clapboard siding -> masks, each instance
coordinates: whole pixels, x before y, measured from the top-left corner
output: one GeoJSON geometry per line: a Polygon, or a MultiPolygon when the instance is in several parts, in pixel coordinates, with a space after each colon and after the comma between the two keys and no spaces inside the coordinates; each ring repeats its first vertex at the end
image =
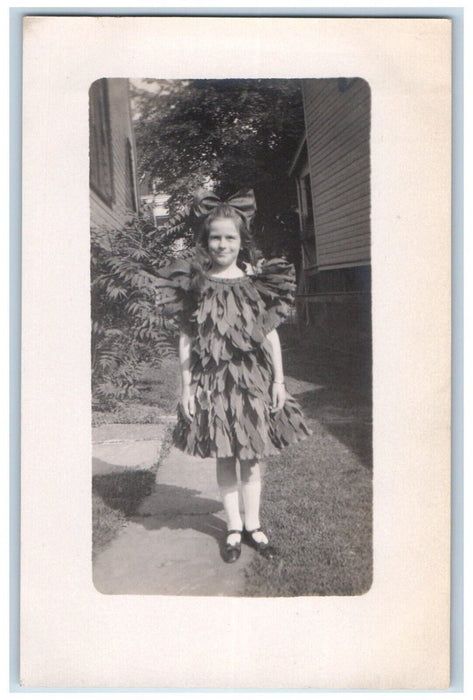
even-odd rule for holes
{"type": "Polygon", "coordinates": [[[342,193],[351,189],[350,185],[355,186],[362,185],[367,185],[369,190],[369,176],[365,180],[360,174],[360,170],[364,172],[368,171],[369,167],[369,157],[363,156],[341,164],[339,160],[335,161],[334,166],[330,171],[330,176],[321,181],[317,189],[318,193],[318,204],[332,198],[334,191],[342,193]],[[346,185],[342,190],[340,183],[341,177],[346,185]],[[341,189],[336,189],[338,185],[341,189]]]}
{"type": "MultiPolygon", "coordinates": [[[[327,240],[327,247],[329,247],[332,243],[338,246],[342,245],[346,242],[356,237],[361,238],[364,234],[364,226],[362,225],[358,227],[353,225],[351,226],[347,226],[343,241],[333,241],[327,240]]],[[[330,234],[325,234],[323,235],[330,236],[330,234]]]]}
{"type": "MultiPolygon", "coordinates": [[[[341,103],[340,96],[342,95],[348,98],[353,105],[353,109],[357,109],[361,103],[369,97],[369,93],[366,92],[366,84],[360,80],[356,81],[348,90],[343,92],[338,89],[338,80],[334,79],[326,79],[318,81],[316,86],[315,81],[305,81],[305,84],[312,82],[317,92],[317,101],[307,103],[306,113],[314,118],[320,117],[323,119],[327,116],[332,116],[337,110],[341,103]]],[[[344,112],[340,111],[338,118],[343,118],[344,112]]]]}
{"type": "MultiPolygon", "coordinates": [[[[359,212],[353,211],[347,216],[340,215],[338,210],[336,214],[338,218],[326,220],[332,223],[336,222],[338,225],[336,226],[337,230],[349,232],[350,230],[358,227],[359,226],[365,228],[365,220],[366,216],[364,206],[359,212]]],[[[330,235],[330,230],[319,234],[321,236],[330,235]]]]}
{"type": "Polygon", "coordinates": [[[313,115],[309,115],[314,121],[320,124],[326,119],[327,121],[317,134],[317,142],[313,144],[311,155],[318,162],[322,162],[326,153],[333,154],[333,145],[336,144],[338,149],[345,147],[344,151],[348,152],[366,140],[366,128],[364,123],[363,114],[368,106],[368,100],[364,100],[360,108],[346,113],[336,114],[332,115],[328,114],[321,116],[313,115]]]}
{"type": "Polygon", "coordinates": [[[363,113],[368,105],[365,100],[365,109],[356,110],[347,114],[338,115],[338,120],[336,112],[334,115],[314,116],[308,115],[308,118],[312,118],[314,123],[323,124],[317,134],[317,141],[313,143],[310,153],[311,157],[316,161],[321,163],[326,155],[334,154],[334,144],[339,152],[343,149],[347,153],[359,146],[361,142],[366,141],[366,128],[364,124],[363,113]],[[328,120],[325,124],[323,120],[328,120]]]}
{"type": "MultiPolygon", "coordinates": [[[[327,144],[324,149],[317,152],[314,151],[310,153],[311,161],[311,167],[313,171],[312,177],[315,182],[325,182],[331,175],[335,168],[338,172],[348,165],[364,157],[369,158],[365,151],[366,143],[366,134],[364,128],[358,124],[346,129],[338,138],[332,138],[327,144]]],[[[367,178],[369,171],[362,169],[358,171],[361,178],[367,178]]]]}
{"type": "Polygon", "coordinates": [[[307,145],[310,172],[316,243],[317,269],[321,270],[336,266],[365,265],[370,263],[370,160],[369,147],[370,125],[370,93],[368,84],[361,79],[341,83],[338,79],[303,80],[303,90],[307,145]]]}
{"type": "Polygon", "coordinates": [[[325,152],[317,156],[313,156],[317,163],[317,169],[314,175],[314,180],[315,184],[323,183],[326,178],[327,171],[334,175],[344,168],[357,163],[363,168],[367,166],[367,174],[369,174],[369,155],[363,152],[364,148],[365,136],[362,130],[357,134],[347,134],[346,141],[338,142],[335,150],[329,142],[325,152]],[[344,149],[344,159],[340,162],[340,149],[344,149]]]}
{"type": "Polygon", "coordinates": [[[333,186],[330,192],[324,189],[323,194],[318,201],[318,208],[321,215],[325,212],[343,207],[347,207],[351,204],[355,206],[358,200],[369,196],[370,191],[369,186],[369,182],[359,182],[359,178],[346,178],[338,182],[338,187],[333,186]]]}
{"type": "Polygon", "coordinates": [[[355,216],[357,221],[361,220],[366,224],[366,210],[370,205],[370,198],[369,195],[364,198],[360,198],[356,207],[351,205],[351,203],[342,207],[334,207],[333,209],[329,209],[327,214],[323,216],[321,214],[318,221],[322,233],[325,231],[330,232],[332,227],[341,228],[344,222],[347,226],[355,216]]]}
{"type": "Polygon", "coordinates": [[[359,252],[355,250],[356,251],[345,251],[337,255],[332,253],[321,258],[319,269],[327,270],[337,268],[347,268],[353,266],[360,266],[365,265],[364,258],[360,256],[359,252]]]}
{"type": "MultiPolygon", "coordinates": [[[[369,104],[369,99],[366,97],[361,98],[357,104],[352,96],[349,103],[345,93],[342,93],[342,97],[345,98],[345,105],[341,105],[339,95],[336,100],[325,105],[323,110],[308,110],[306,114],[308,119],[318,122],[321,130],[320,134],[323,140],[328,134],[332,136],[353,124],[353,119],[362,116],[369,104]],[[346,111],[346,106],[350,107],[350,112],[346,111]]],[[[323,145],[324,141],[319,144],[323,145]]]]}
{"type": "Polygon", "coordinates": [[[363,232],[354,234],[348,238],[346,238],[342,241],[332,241],[328,243],[324,246],[324,251],[326,254],[331,253],[340,253],[344,250],[351,251],[356,250],[360,250],[363,244],[363,232]]]}
{"type": "Polygon", "coordinates": [[[112,228],[119,228],[123,222],[121,217],[117,211],[114,211],[114,208],[109,206],[91,189],[90,196],[90,202],[91,224],[93,228],[103,227],[112,228]]]}
{"type": "MultiPolygon", "coordinates": [[[[127,166],[127,139],[131,145],[132,153],[135,154],[134,138],[131,118],[128,80],[119,78],[107,79],[110,122],[110,135],[112,155],[113,190],[113,199],[109,204],[95,191],[91,188],[90,199],[90,214],[92,227],[120,228],[130,217],[130,212],[127,206],[129,200],[127,166]]],[[[133,155],[133,177],[135,184],[135,193],[137,192],[136,179],[136,159],[133,155]]],[[[134,196],[135,206],[138,204],[134,196]]]]}

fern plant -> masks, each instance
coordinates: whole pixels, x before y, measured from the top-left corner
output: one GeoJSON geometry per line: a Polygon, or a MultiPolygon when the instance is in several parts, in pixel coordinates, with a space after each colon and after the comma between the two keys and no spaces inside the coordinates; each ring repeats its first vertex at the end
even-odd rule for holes
{"type": "Polygon", "coordinates": [[[121,400],[132,398],[137,395],[136,385],[144,366],[158,366],[161,361],[175,352],[176,340],[174,327],[155,311],[155,270],[172,261],[176,254],[168,233],[158,231],[146,216],[136,217],[126,226],[121,229],[92,229],[91,234],[91,311],[92,321],[91,344],[91,369],[93,405],[97,408],[113,408],[121,400]]]}

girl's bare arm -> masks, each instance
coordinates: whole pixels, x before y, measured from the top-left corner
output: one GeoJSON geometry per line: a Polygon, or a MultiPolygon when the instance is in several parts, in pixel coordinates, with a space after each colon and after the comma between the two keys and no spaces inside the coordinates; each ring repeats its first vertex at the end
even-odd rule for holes
{"type": "Polygon", "coordinates": [[[184,413],[187,420],[191,421],[194,415],[195,409],[194,397],[191,391],[191,372],[190,367],[191,345],[191,337],[184,332],[182,330],[179,337],[179,356],[181,375],[182,386],[181,393],[181,402],[184,413]]]}
{"type": "Polygon", "coordinates": [[[191,380],[190,364],[191,344],[191,337],[184,332],[182,330],[179,337],[179,357],[181,373],[182,386],[190,386],[191,380]]]}
{"type": "Polygon", "coordinates": [[[276,411],[281,409],[284,405],[286,398],[286,393],[284,383],[284,376],[282,356],[280,341],[278,333],[276,329],[274,329],[268,333],[266,337],[270,344],[273,369],[272,402],[272,409],[276,411]]]}

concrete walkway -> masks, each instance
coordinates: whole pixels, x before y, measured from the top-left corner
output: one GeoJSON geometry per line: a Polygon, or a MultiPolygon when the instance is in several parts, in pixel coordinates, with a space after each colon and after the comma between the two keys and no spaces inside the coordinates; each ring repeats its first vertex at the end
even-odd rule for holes
{"type": "MultiPolygon", "coordinates": [[[[254,551],[244,545],[240,559],[230,566],[223,561],[220,550],[225,537],[226,526],[215,478],[215,460],[192,458],[173,448],[158,469],[152,493],[143,499],[136,513],[109,546],[97,555],[94,564],[94,584],[99,591],[106,594],[149,594],[215,596],[241,595],[244,587],[244,570],[254,555],[254,551]]],[[[105,476],[125,471],[151,469],[158,459],[164,431],[163,426],[149,425],[120,425],[95,428],[93,439],[93,474],[105,476]]]]}

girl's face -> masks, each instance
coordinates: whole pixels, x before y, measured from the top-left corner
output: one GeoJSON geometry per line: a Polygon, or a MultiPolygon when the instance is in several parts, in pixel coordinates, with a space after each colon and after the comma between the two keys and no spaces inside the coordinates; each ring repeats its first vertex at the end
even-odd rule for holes
{"type": "Polygon", "coordinates": [[[210,225],[208,239],[208,251],[211,257],[213,266],[216,268],[225,269],[236,263],[240,249],[241,244],[241,240],[239,232],[235,223],[232,218],[219,218],[212,221],[210,225]]]}

